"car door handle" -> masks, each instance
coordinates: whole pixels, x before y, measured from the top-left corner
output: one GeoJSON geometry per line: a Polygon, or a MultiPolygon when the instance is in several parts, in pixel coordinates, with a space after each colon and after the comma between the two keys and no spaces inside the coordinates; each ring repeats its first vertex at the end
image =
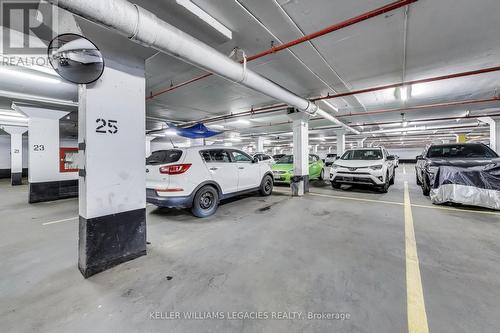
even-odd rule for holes
{"type": "Polygon", "coordinates": [[[245,167],[240,167],[242,166],[238,167],[238,169],[245,169],[245,167]]]}
{"type": "Polygon", "coordinates": [[[220,168],[216,167],[212,167],[208,170],[215,171],[219,169],[220,168]]]}

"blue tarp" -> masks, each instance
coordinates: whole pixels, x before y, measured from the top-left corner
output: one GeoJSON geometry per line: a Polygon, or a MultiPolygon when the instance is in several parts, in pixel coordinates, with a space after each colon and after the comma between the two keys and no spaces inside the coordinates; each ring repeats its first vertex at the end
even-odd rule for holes
{"type": "Polygon", "coordinates": [[[205,138],[211,137],[222,133],[223,132],[214,131],[208,128],[203,124],[199,123],[195,125],[187,128],[178,128],[176,127],[177,134],[180,136],[192,139],[205,138]]]}

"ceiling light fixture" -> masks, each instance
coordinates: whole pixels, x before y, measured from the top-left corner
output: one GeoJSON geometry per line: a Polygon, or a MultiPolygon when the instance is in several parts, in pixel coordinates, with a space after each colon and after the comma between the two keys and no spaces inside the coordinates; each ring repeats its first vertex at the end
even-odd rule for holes
{"type": "Polygon", "coordinates": [[[403,86],[398,88],[399,96],[398,96],[403,102],[407,101],[410,97],[411,93],[411,86],[403,86]]]}
{"type": "Polygon", "coordinates": [[[232,39],[232,31],[230,30],[198,6],[189,0],[176,0],[177,4],[182,6],[192,13],[219,32],[225,36],[229,39],[232,39]]]}
{"type": "Polygon", "coordinates": [[[401,122],[402,127],[407,127],[408,125],[408,121],[406,121],[405,117],[405,113],[401,113],[402,119],[402,124],[401,122]]]}
{"type": "Polygon", "coordinates": [[[336,112],[339,112],[338,108],[333,105],[329,102],[325,100],[322,100],[322,102],[328,106],[336,112]]]}
{"type": "Polygon", "coordinates": [[[61,80],[55,77],[50,77],[46,75],[39,75],[34,72],[35,71],[31,72],[20,70],[16,70],[13,68],[8,68],[5,66],[0,66],[0,71],[5,71],[10,72],[16,75],[23,77],[27,80],[35,80],[42,81],[48,83],[61,84],[62,82],[61,80]]]}
{"type": "Polygon", "coordinates": [[[14,117],[17,118],[25,119],[28,118],[24,115],[18,112],[12,111],[0,111],[0,116],[14,117]]]}
{"type": "Polygon", "coordinates": [[[164,130],[166,131],[164,132],[166,136],[175,136],[177,135],[177,131],[174,129],[166,129],[168,130],[164,130]]]}
{"type": "Polygon", "coordinates": [[[236,121],[237,124],[244,125],[249,125],[252,123],[248,120],[244,119],[240,119],[236,121]]]}

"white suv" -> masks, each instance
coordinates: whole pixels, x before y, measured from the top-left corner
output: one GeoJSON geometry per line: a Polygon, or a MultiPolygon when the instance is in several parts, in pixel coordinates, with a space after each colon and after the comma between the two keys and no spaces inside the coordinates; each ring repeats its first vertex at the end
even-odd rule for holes
{"type": "Polygon", "coordinates": [[[341,158],[335,161],[332,166],[330,172],[330,180],[333,188],[339,188],[343,184],[358,184],[371,185],[379,188],[381,192],[386,193],[390,185],[394,184],[395,175],[394,156],[388,154],[384,148],[361,148],[346,151],[341,158]]]}
{"type": "Polygon", "coordinates": [[[264,153],[255,153],[253,156],[253,158],[257,158],[260,162],[266,163],[272,166],[272,165],[276,163],[272,156],[269,155],[264,153]]]}
{"type": "Polygon", "coordinates": [[[337,158],[337,154],[333,153],[328,153],[324,161],[325,162],[325,166],[330,166],[335,162],[337,158]]]}
{"type": "Polygon", "coordinates": [[[270,166],[266,163],[260,163],[242,151],[225,147],[202,146],[187,148],[178,148],[156,151],[146,160],[146,170],[147,202],[160,207],[175,208],[191,208],[193,215],[200,217],[206,217],[214,214],[217,209],[220,200],[241,194],[254,191],[260,191],[261,195],[266,196],[271,195],[273,188],[273,176],[270,166]]]}

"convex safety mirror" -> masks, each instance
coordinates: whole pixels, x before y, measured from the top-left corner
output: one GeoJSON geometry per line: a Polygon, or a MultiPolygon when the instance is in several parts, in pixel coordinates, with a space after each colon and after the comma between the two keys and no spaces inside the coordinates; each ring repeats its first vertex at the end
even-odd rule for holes
{"type": "Polygon", "coordinates": [[[49,45],[48,50],[48,57],[51,65],[56,72],[64,79],[73,83],[80,84],[88,84],[94,82],[100,78],[104,70],[104,60],[98,47],[85,37],[75,34],[62,34],[53,39],[49,45]]]}

